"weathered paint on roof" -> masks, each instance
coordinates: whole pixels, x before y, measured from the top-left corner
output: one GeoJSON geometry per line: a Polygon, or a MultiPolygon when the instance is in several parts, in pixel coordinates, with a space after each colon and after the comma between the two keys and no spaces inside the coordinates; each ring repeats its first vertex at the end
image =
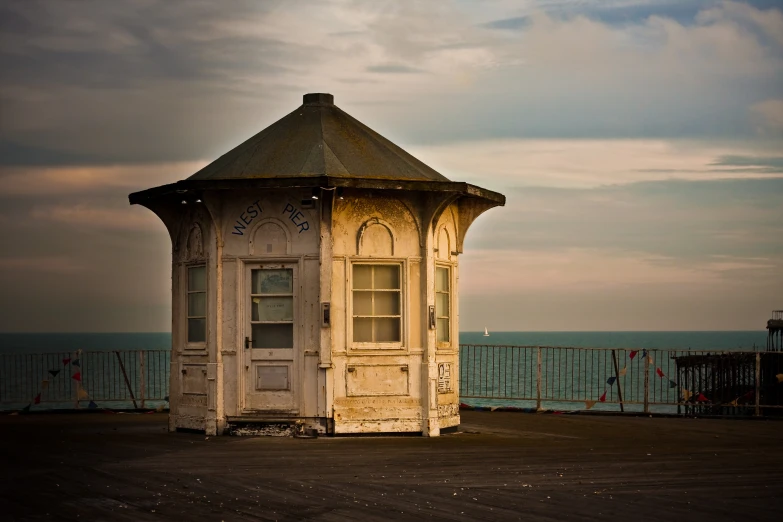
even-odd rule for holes
{"type": "Polygon", "coordinates": [[[353,178],[410,181],[450,181],[442,175],[334,105],[332,94],[313,93],[304,95],[303,105],[219,158],[190,177],[191,180],[211,180],[307,177],[353,178]]]}

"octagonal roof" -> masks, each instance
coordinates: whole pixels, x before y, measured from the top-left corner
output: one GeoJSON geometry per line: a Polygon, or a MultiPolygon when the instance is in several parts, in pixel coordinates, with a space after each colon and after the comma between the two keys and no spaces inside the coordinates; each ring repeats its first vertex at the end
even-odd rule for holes
{"type": "Polygon", "coordinates": [[[303,96],[303,105],[225,154],[188,178],[192,180],[210,180],[327,177],[332,178],[354,178],[405,181],[449,181],[447,178],[337,107],[331,94],[311,93],[303,96]]]}

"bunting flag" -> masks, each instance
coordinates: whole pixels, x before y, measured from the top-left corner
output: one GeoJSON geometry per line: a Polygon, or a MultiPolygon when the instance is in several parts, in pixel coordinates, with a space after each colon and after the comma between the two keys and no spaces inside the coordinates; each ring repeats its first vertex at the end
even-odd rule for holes
{"type": "Polygon", "coordinates": [[[22,411],[25,412],[29,412],[31,407],[31,404],[29,404],[23,408],[22,411]]]}
{"type": "Polygon", "coordinates": [[[608,379],[607,380],[607,384],[610,386],[612,386],[616,380],[616,378],[617,377],[613,376],[608,379]]]}
{"type": "Polygon", "coordinates": [[[654,364],[654,360],[652,356],[653,355],[649,355],[647,359],[648,359],[649,366],[654,364]]]}
{"type": "Polygon", "coordinates": [[[656,374],[661,378],[665,377],[663,372],[660,368],[656,368],[656,374]]]}
{"type": "Polygon", "coordinates": [[[596,403],[596,401],[590,400],[586,400],[585,402],[585,406],[588,410],[592,408],[596,403]]]}
{"type": "Polygon", "coordinates": [[[81,380],[81,375],[78,371],[72,375],[72,378],[75,380],[80,382],[81,380]]]}
{"type": "Polygon", "coordinates": [[[708,400],[702,393],[699,393],[697,399],[698,402],[709,402],[709,398],[708,400]]]}
{"type": "Polygon", "coordinates": [[[729,403],[727,404],[730,406],[738,406],[738,399],[735,399],[729,403]]]}
{"type": "Polygon", "coordinates": [[[684,401],[687,401],[691,399],[692,393],[688,390],[683,388],[682,390],[682,394],[684,401]]]}
{"type": "Polygon", "coordinates": [[[61,370],[49,370],[49,374],[53,377],[56,377],[60,371],[61,370]]]}
{"type": "Polygon", "coordinates": [[[71,360],[71,358],[70,357],[62,359],[63,365],[67,365],[71,360]]]}
{"type": "Polygon", "coordinates": [[[88,407],[92,409],[94,409],[98,407],[96,403],[95,402],[91,400],[89,403],[88,407]]]}
{"type": "Polygon", "coordinates": [[[40,393],[36,395],[34,399],[34,404],[40,404],[41,400],[41,395],[40,393]]]}
{"type": "Polygon", "coordinates": [[[86,400],[90,398],[90,397],[87,391],[86,391],[80,384],[77,389],[77,394],[78,400],[86,400]]]}
{"type": "Polygon", "coordinates": [[[607,393],[606,390],[601,396],[599,399],[600,402],[604,402],[606,401],[606,397],[607,393]]]}
{"type": "Polygon", "coordinates": [[[647,357],[647,351],[648,350],[644,349],[642,351],[642,358],[647,357]]]}
{"type": "Polygon", "coordinates": [[[41,389],[44,390],[48,388],[49,384],[49,380],[45,379],[41,381],[41,389]]]}
{"type": "Polygon", "coordinates": [[[783,373],[780,373],[775,376],[778,382],[779,383],[783,383],[783,373]]]}
{"type": "Polygon", "coordinates": [[[74,366],[80,366],[80,362],[78,358],[73,360],[72,360],[71,364],[74,366]]]}
{"type": "Polygon", "coordinates": [[[753,390],[751,390],[741,396],[740,398],[743,399],[748,400],[752,399],[755,395],[755,391],[753,390]]]}
{"type": "Polygon", "coordinates": [[[678,385],[678,383],[670,379],[669,382],[669,388],[676,388],[678,385]]]}
{"type": "Polygon", "coordinates": [[[634,350],[629,353],[629,357],[632,361],[635,358],[638,353],[638,350],[634,350]]]}
{"type": "Polygon", "coordinates": [[[625,367],[620,370],[619,375],[621,377],[626,375],[627,369],[626,367],[625,367]]]}

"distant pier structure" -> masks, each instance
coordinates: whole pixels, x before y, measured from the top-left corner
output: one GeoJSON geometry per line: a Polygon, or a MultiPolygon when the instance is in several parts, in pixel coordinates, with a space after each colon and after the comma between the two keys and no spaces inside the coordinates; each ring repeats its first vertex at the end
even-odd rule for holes
{"type": "Polygon", "coordinates": [[[783,310],[776,310],[772,312],[772,317],[767,322],[768,337],[767,340],[767,351],[772,351],[779,352],[783,351],[783,310]]]}

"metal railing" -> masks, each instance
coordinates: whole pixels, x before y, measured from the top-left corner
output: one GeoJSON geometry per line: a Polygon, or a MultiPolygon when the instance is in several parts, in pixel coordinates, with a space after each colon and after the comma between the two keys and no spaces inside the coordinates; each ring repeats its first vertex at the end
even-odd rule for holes
{"type": "MultiPolygon", "coordinates": [[[[732,415],[783,415],[783,352],[774,352],[617,349],[529,346],[460,345],[459,398],[476,406],[499,407],[528,407],[532,409],[581,410],[587,409],[653,413],[732,415]]],[[[30,354],[0,354],[0,409],[113,408],[152,408],[167,404],[169,392],[170,356],[169,350],[136,350],[30,354]]]]}
{"type": "Polygon", "coordinates": [[[134,350],[130,351],[95,351],[70,353],[0,354],[0,408],[5,409],[44,409],[108,407],[142,409],[164,405],[168,400],[169,384],[170,350],[134,350]]]}
{"type": "Polygon", "coordinates": [[[776,311],[772,311],[772,315],[771,319],[774,320],[783,320],[783,310],[774,310],[776,311]]]}
{"type": "Polygon", "coordinates": [[[460,397],[478,406],[522,406],[536,409],[577,410],[591,409],[653,413],[732,415],[783,415],[783,352],[746,352],[649,349],[645,350],[556,347],[476,345],[460,345],[460,397]]]}

